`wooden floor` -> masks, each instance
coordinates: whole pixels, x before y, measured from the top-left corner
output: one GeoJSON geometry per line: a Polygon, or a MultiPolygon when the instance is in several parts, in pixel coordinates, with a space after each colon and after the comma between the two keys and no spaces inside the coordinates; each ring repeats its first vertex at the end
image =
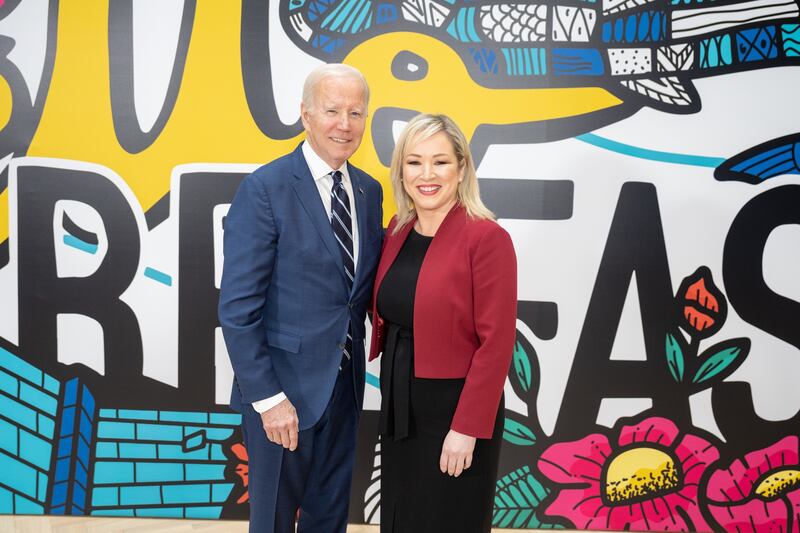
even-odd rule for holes
{"type": "MultiPolygon", "coordinates": [[[[172,533],[192,532],[213,533],[247,533],[247,523],[234,521],[194,520],[174,520],[139,518],[74,517],[51,517],[15,516],[1,515],[0,520],[0,533],[103,533],[110,532],[143,533],[161,532],[172,533]]],[[[378,526],[352,525],[348,527],[347,533],[378,533],[378,526]]],[[[520,531],[516,530],[495,529],[494,533],[520,531]]]]}

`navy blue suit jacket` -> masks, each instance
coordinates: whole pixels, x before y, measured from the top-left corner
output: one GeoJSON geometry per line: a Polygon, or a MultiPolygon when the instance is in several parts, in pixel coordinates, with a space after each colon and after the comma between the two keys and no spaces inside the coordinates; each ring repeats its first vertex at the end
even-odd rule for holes
{"type": "Polygon", "coordinates": [[[316,185],[303,156],[300,146],[293,152],[259,168],[242,181],[224,223],[224,266],[220,292],[219,317],[235,376],[230,406],[237,410],[283,391],[297,409],[300,431],[313,426],[325,410],[336,379],[349,322],[352,326],[354,346],[352,362],[357,406],[362,406],[365,372],[364,340],[366,312],[370,299],[382,241],[382,189],[377,181],[348,163],[359,232],[359,256],[352,290],[348,290],[340,251],[316,185]]]}

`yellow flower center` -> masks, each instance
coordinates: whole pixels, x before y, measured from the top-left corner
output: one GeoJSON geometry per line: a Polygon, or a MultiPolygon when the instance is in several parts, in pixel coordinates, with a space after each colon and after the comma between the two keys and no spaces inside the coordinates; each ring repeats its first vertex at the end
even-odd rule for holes
{"type": "Polygon", "coordinates": [[[670,491],[679,485],[679,474],[675,467],[673,458],[665,452],[654,448],[644,447],[638,447],[623,452],[612,460],[606,473],[605,488],[606,496],[610,502],[624,502],[635,499],[648,498],[670,491]]]}
{"type": "Polygon", "coordinates": [[[794,469],[784,469],[772,473],[767,477],[756,487],[755,492],[758,496],[765,500],[777,497],[800,485],[800,470],[794,469]]]}

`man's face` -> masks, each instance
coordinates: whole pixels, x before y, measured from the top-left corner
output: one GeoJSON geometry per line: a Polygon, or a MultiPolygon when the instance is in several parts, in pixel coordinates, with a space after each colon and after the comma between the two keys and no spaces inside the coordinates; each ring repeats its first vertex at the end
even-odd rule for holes
{"type": "Polygon", "coordinates": [[[307,141],[318,155],[333,169],[339,169],[345,161],[351,157],[361,142],[365,126],[367,111],[364,100],[363,86],[357,79],[337,77],[328,77],[319,82],[310,108],[301,103],[301,117],[307,136],[307,141]]]}

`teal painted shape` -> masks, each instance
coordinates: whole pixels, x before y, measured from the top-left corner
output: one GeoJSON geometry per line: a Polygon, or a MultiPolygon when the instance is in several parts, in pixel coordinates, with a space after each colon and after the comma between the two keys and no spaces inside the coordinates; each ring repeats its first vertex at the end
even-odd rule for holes
{"type": "Polygon", "coordinates": [[[96,507],[102,507],[119,506],[119,487],[97,487],[92,490],[91,506],[96,507]]]}
{"type": "Polygon", "coordinates": [[[200,412],[188,412],[166,411],[159,411],[159,419],[162,421],[168,421],[188,423],[208,423],[209,418],[208,413],[200,412]]]}
{"type": "Polygon", "coordinates": [[[36,487],[37,483],[37,471],[33,468],[16,459],[0,453],[0,484],[19,492],[23,493],[32,497],[36,497],[37,493],[36,487]]]}
{"type": "Polygon", "coordinates": [[[114,442],[98,441],[95,447],[95,456],[98,458],[118,458],[117,443],[114,442]]]}
{"type": "Polygon", "coordinates": [[[366,23],[367,17],[371,14],[371,10],[372,4],[370,1],[365,1],[358,16],[353,23],[351,30],[351,33],[356,33],[365,29],[369,27],[369,24],[366,23]]]}
{"type": "Polygon", "coordinates": [[[158,420],[158,411],[146,410],[138,410],[120,409],[116,417],[123,419],[143,420],[156,421],[158,420]]]}
{"type": "Polygon", "coordinates": [[[120,502],[122,506],[137,505],[148,505],[161,504],[161,485],[149,485],[147,486],[134,486],[120,487],[120,502]]]}
{"type": "Polygon", "coordinates": [[[507,48],[502,48],[501,51],[505,59],[506,65],[506,74],[510,76],[515,75],[514,57],[511,50],[507,48]]]}
{"type": "Polygon", "coordinates": [[[5,420],[0,419],[0,449],[5,450],[14,455],[18,455],[18,427],[5,420]]]}
{"type": "Polygon", "coordinates": [[[133,459],[155,459],[158,457],[157,452],[157,448],[155,444],[143,443],[119,443],[119,454],[120,458],[133,459]]]}
{"type": "Polygon", "coordinates": [[[144,423],[136,423],[136,436],[138,440],[157,441],[175,441],[179,442],[183,440],[183,427],[175,425],[163,425],[144,423]]]}
{"type": "Polygon", "coordinates": [[[157,282],[167,286],[172,286],[172,276],[151,267],[146,267],[143,273],[144,276],[157,282]]]}
{"type": "Polygon", "coordinates": [[[510,418],[505,418],[504,425],[503,439],[513,444],[521,446],[533,446],[536,442],[536,436],[529,428],[510,418]]]}
{"type": "Polygon", "coordinates": [[[132,509],[107,509],[103,510],[93,510],[90,515],[97,516],[114,516],[133,517],[134,513],[132,509]]]}
{"type": "Polygon", "coordinates": [[[377,376],[371,373],[367,372],[366,375],[366,383],[371,386],[376,387],[374,388],[380,389],[380,378],[377,376]]]}
{"type": "Polygon", "coordinates": [[[0,488],[0,514],[13,514],[13,493],[1,487],[0,488]]]}
{"type": "Polygon", "coordinates": [[[0,394],[0,411],[5,417],[30,429],[35,431],[37,427],[37,413],[33,410],[23,405],[17,401],[0,394]]]}
{"type": "Polygon", "coordinates": [[[98,423],[97,436],[100,439],[135,439],[135,424],[124,422],[114,422],[102,421],[98,423]]]}
{"type": "Polygon", "coordinates": [[[205,433],[207,439],[214,441],[226,441],[233,433],[233,428],[197,427],[199,426],[186,426],[184,429],[184,435],[188,436],[201,431],[205,433]]]}
{"type": "Polygon", "coordinates": [[[701,383],[709,380],[724,370],[734,362],[742,353],[742,348],[733,346],[717,352],[707,358],[698,370],[692,380],[693,383],[701,383]]]}
{"type": "Polygon", "coordinates": [[[669,371],[675,381],[680,383],[683,379],[684,373],[684,356],[680,345],[676,338],[671,334],[666,334],[665,346],[665,350],[669,371]]]}
{"type": "Polygon", "coordinates": [[[116,462],[96,461],[94,467],[94,473],[93,482],[96,484],[106,484],[129,483],[134,482],[134,465],[130,462],[116,462]]]}
{"type": "Polygon", "coordinates": [[[182,446],[176,445],[158,444],[158,456],[160,459],[173,460],[208,460],[210,456],[210,447],[208,446],[195,450],[187,452],[183,450],[182,446]]]}
{"type": "Polygon", "coordinates": [[[48,477],[44,473],[40,472],[38,474],[37,495],[37,499],[43,503],[46,499],[47,492],[49,481],[48,477]]]}
{"type": "Polygon", "coordinates": [[[20,430],[20,456],[27,461],[42,469],[48,469],[50,465],[50,461],[52,453],[52,445],[48,442],[24,430],[20,430]]]}
{"type": "Polygon", "coordinates": [[[597,147],[625,155],[638,158],[662,162],[702,167],[715,168],[724,162],[725,158],[674,153],[647,149],[611,140],[592,133],[585,133],[574,138],[597,147]]]}
{"type": "Polygon", "coordinates": [[[135,510],[136,517],[148,517],[171,518],[183,518],[184,516],[182,507],[157,507],[153,508],[140,508],[135,510]]]}
{"type": "Polygon", "coordinates": [[[226,501],[230,494],[235,484],[229,483],[217,483],[212,485],[212,501],[216,503],[222,502],[226,501]]]}
{"type": "Polygon", "coordinates": [[[39,386],[43,386],[43,374],[40,370],[21,359],[5,349],[0,348],[0,368],[4,368],[8,370],[12,373],[29,381],[39,386]]]}
{"type": "Polygon", "coordinates": [[[224,480],[225,476],[224,472],[226,464],[185,464],[185,477],[186,481],[209,481],[224,480]]]}
{"type": "Polygon", "coordinates": [[[537,510],[548,493],[547,489],[531,474],[529,466],[524,466],[500,478],[496,483],[496,487],[492,523],[492,527],[516,528],[563,529],[560,525],[544,522],[537,517],[537,510]]]}
{"type": "Polygon", "coordinates": [[[217,444],[211,444],[211,452],[210,459],[216,461],[226,461],[227,459],[224,453],[221,445],[217,444]]]}
{"type": "Polygon", "coordinates": [[[519,342],[516,341],[512,358],[512,366],[514,370],[514,374],[521,387],[524,392],[528,392],[530,390],[532,377],[532,370],[528,354],[524,350],[519,342]]]}
{"type": "Polygon", "coordinates": [[[180,504],[207,503],[211,503],[211,485],[207,484],[184,484],[180,485],[166,485],[162,487],[164,502],[166,504],[180,504]]]}
{"type": "Polygon", "coordinates": [[[43,384],[45,389],[55,395],[58,395],[60,391],[60,384],[57,380],[50,376],[44,373],[44,382],[43,384]]]}
{"type": "Polygon", "coordinates": [[[225,413],[210,413],[210,423],[215,424],[237,426],[241,425],[241,414],[225,413]]]}
{"type": "Polygon", "coordinates": [[[186,480],[184,473],[184,463],[158,462],[139,462],[135,464],[136,479],[137,483],[169,482],[182,481],[186,480]]]}
{"type": "Polygon", "coordinates": [[[203,446],[207,442],[204,430],[200,430],[202,431],[186,437],[182,442],[182,446],[186,449],[192,449],[197,448],[203,446]]]}
{"type": "Polygon", "coordinates": [[[44,509],[42,505],[22,496],[16,493],[14,497],[15,503],[14,514],[40,515],[44,514],[44,509]]]}
{"type": "Polygon", "coordinates": [[[56,414],[58,403],[54,397],[23,382],[24,383],[20,383],[20,399],[30,405],[53,416],[56,414]]]}
{"type": "Polygon", "coordinates": [[[99,410],[99,417],[102,418],[117,418],[117,409],[112,409],[104,408],[99,410]]]}
{"type": "Polygon", "coordinates": [[[63,243],[68,246],[90,254],[96,254],[98,249],[98,245],[88,243],[72,235],[63,235],[63,243]]]}
{"type": "Polygon", "coordinates": [[[220,517],[222,510],[222,506],[203,506],[199,507],[188,507],[185,509],[186,513],[186,518],[211,519],[216,519],[220,517]]]}
{"type": "Polygon", "coordinates": [[[48,439],[52,439],[54,434],[55,424],[54,420],[50,418],[46,415],[40,414],[37,415],[38,423],[38,433],[44,437],[48,439]]]}
{"type": "Polygon", "coordinates": [[[781,26],[781,33],[784,53],[788,57],[800,57],[800,24],[786,24],[781,26]]]}
{"type": "Polygon", "coordinates": [[[0,390],[1,390],[14,397],[18,397],[19,393],[19,383],[18,379],[11,375],[5,372],[0,370],[0,390]]]}
{"type": "Polygon", "coordinates": [[[700,42],[700,68],[714,68],[722,66],[727,66],[732,64],[732,52],[730,35],[726,34],[705,39],[700,42]]]}

